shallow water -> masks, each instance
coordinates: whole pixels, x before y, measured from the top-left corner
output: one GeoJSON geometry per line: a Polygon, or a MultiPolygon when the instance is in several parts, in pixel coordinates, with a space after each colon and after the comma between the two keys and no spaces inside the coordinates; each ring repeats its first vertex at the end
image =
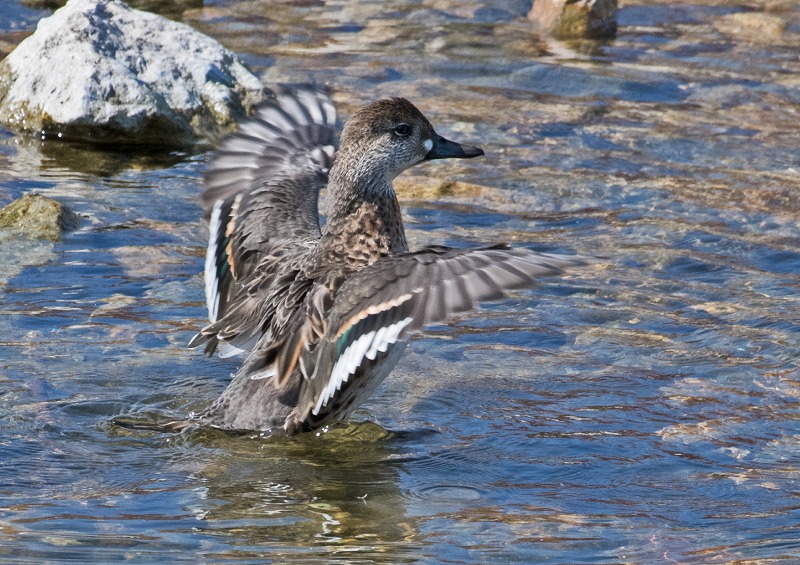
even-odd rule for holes
{"type": "MultiPolygon", "coordinates": [[[[425,332],[377,394],[345,425],[323,434],[276,440],[199,431],[178,435],[126,431],[109,423],[116,415],[147,419],[180,417],[203,408],[221,391],[238,361],[205,358],[184,346],[204,318],[201,276],[205,232],[198,203],[204,154],[125,155],[30,141],[0,131],[0,204],[33,190],[67,202],[83,219],[82,227],[54,245],[0,238],[0,560],[15,563],[67,562],[518,563],[757,563],[800,560],[800,156],[800,6],[792,1],[768,3],[786,27],[780,35],[731,30],[727,16],[748,9],[762,11],[767,2],[722,0],[622,2],[618,39],[603,43],[547,41],[530,30],[524,1],[499,10],[478,2],[283,2],[219,0],[183,14],[182,19],[235,49],[268,82],[328,82],[344,115],[362,103],[386,94],[408,96],[426,112],[444,136],[484,146],[485,159],[420,166],[411,176],[466,181],[430,200],[411,190],[403,200],[412,245],[510,241],[548,251],[602,256],[599,264],[425,332]]],[[[0,8],[0,49],[5,54],[48,12],[21,7],[15,0],[0,8]]]]}

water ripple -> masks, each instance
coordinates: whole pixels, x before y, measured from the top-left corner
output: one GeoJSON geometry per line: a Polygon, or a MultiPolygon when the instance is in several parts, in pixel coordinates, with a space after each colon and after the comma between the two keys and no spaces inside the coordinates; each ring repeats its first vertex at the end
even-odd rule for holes
{"type": "MultiPolygon", "coordinates": [[[[205,235],[198,198],[205,156],[166,151],[143,154],[29,141],[0,131],[0,200],[35,191],[64,200],[83,217],[81,228],[56,245],[2,238],[0,286],[0,560],[18,563],[139,560],[156,562],[427,563],[690,563],[796,561],[800,547],[793,537],[798,510],[800,307],[800,226],[797,94],[799,11],[791,0],[745,10],[730,3],[626,2],[619,10],[620,31],[612,42],[562,42],[536,34],[525,17],[531,1],[494,5],[444,1],[319,3],[289,0],[267,10],[264,2],[222,0],[183,12],[180,18],[241,53],[266,82],[329,82],[343,116],[378,96],[405,96],[417,102],[444,136],[485,146],[485,159],[422,166],[397,181],[412,246],[439,244],[463,246],[502,241],[546,251],[601,257],[595,264],[483,308],[481,314],[426,329],[385,384],[349,423],[296,439],[193,429],[177,435],[113,426],[114,417],[159,423],[201,410],[221,392],[239,360],[206,359],[184,346],[205,317],[201,275],[205,235]],[[782,23],[783,31],[751,35],[738,21],[782,23]]],[[[0,26],[0,51],[7,54],[44,13],[11,0],[0,26]]]]}

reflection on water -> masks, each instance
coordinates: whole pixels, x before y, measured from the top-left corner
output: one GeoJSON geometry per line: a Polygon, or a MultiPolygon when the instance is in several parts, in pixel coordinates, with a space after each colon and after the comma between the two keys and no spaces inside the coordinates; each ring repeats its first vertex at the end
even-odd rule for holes
{"type": "MultiPolygon", "coordinates": [[[[344,113],[378,96],[403,95],[417,102],[445,135],[482,145],[487,158],[421,167],[400,184],[412,245],[510,241],[544,250],[601,256],[599,265],[485,308],[481,315],[430,328],[411,347],[401,366],[349,425],[289,440],[191,430],[178,435],[121,429],[109,423],[116,415],[154,422],[202,410],[221,391],[238,361],[203,358],[184,346],[204,317],[201,272],[205,232],[197,199],[204,157],[184,153],[145,155],[22,141],[4,131],[0,140],[0,203],[33,190],[64,200],[82,216],[81,228],[56,245],[0,238],[0,560],[17,563],[76,561],[386,563],[418,562],[721,563],[797,559],[800,374],[800,174],[798,114],[800,107],[800,6],[791,0],[748,4],[710,0],[679,6],[663,0],[622,2],[619,37],[609,42],[557,42],[533,35],[521,0],[499,8],[478,2],[317,3],[215,0],[180,17],[238,51],[269,82],[329,82],[344,113]],[[784,28],[754,35],[729,17],[779,17],[784,28]]],[[[45,12],[10,3],[0,33],[0,52],[7,53],[45,12]]]]}

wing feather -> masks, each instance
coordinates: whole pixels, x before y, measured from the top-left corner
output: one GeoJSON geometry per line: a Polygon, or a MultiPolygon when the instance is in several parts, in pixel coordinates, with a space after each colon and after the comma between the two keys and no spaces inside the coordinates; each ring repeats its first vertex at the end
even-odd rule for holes
{"type": "Polygon", "coordinates": [[[327,183],[327,175],[334,156],[336,112],[326,93],[309,87],[281,91],[275,98],[258,108],[254,117],[240,125],[239,130],[224,141],[211,160],[204,181],[203,202],[209,222],[209,241],[205,273],[206,297],[210,323],[189,344],[193,347],[206,343],[206,352],[213,354],[219,339],[229,341],[227,352],[234,353],[252,347],[265,333],[271,322],[262,317],[269,314],[252,299],[255,291],[265,295],[293,257],[305,253],[309,242],[320,238],[318,203],[319,190],[327,183]],[[249,281],[257,269],[261,272],[258,288],[249,281]]]}
{"type": "Polygon", "coordinates": [[[301,417],[319,416],[346,386],[356,386],[350,379],[358,377],[360,369],[368,365],[373,366],[396,345],[427,324],[445,321],[454,314],[472,309],[478,302],[502,298],[510,290],[534,285],[539,277],[564,273],[564,269],[586,264],[587,260],[581,257],[537,253],[526,249],[511,249],[505,245],[461,251],[434,246],[414,253],[384,258],[347,279],[338,290],[327,319],[328,324],[324,339],[304,353],[316,370],[307,376],[300,400],[301,417]]]}

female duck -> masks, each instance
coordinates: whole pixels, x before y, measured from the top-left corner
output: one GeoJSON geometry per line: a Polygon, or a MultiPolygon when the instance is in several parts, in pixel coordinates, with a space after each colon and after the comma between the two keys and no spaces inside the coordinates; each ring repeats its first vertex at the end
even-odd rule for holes
{"type": "Polygon", "coordinates": [[[344,127],[338,151],[334,156],[335,110],[328,96],[311,88],[283,92],[224,142],[208,168],[203,199],[209,219],[210,236],[205,271],[206,294],[210,323],[189,343],[223,355],[246,353],[245,362],[221,397],[194,421],[230,429],[264,430],[282,428],[287,434],[311,430],[347,416],[372,393],[397,362],[410,335],[427,324],[443,321],[454,313],[472,309],[476,302],[501,298],[506,290],[531,286],[539,276],[561,273],[563,268],[582,263],[579,258],[548,255],[502,245],[471,249],[453,249],[436,246],[409,253],[393,179],[406,169],[429,160],[483,156],[482,149],[445,140],[414,105],[402,98],[380,100],[357,111],[344,127]],[[327,222],[320,229],[317,204],[319,191],[326,186],[330,209],[327,222]]]}

